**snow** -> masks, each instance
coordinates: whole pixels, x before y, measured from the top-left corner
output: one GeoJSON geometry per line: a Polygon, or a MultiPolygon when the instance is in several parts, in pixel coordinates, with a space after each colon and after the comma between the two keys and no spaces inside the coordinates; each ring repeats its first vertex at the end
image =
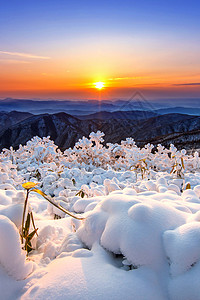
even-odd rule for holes
{"type": "Polygon", "coordinates": [[[31,262],[27,262],[25,258],[26,256],[25,252],[21,249],[20,237],[16,227],[13,222],[11,222],[8,218],[4,216],[0,216],[0,239],[1,243],[0,250],[0,263],[2,267],[6,270],[6,272],[17,280],[21,280],[26,278],[32,271],[33,269],[33,265],[31,262]]]}
{"type": "Polygon", "coordinates": [[[134,271],[127,272],[118,268],[115,264],[113,257],[97,244],[95,244],[92,250],[92,254],[89,256],[85,254],[85,251],[76,255],[77,251],[71,256],[60,258],[54,261],[49,267],[48,273],[41,278],[34,284],[28,290],[21,298],[22,300],[35,299],[49,299],[49,295],[53,299],[73,299],[77,300],[82,299],[86,299],[90,300],[95,299],[99,300],[104,299],[139,299],[143,300],[148,299],[160,300],[165,299],[159,287],[157,287],[157,279],[155,275],[151,270],[144,268],[134,271]]]}
{"type": "Polygon", "coordinates": [[[18,150],[4,149],[0,155],[0,282],[1,297],[5,300],[20,299],[90,299],[109,299],[164,300],[185,299],[200,300],[199,278],[200,274],[200,184],[199,154],[187,155],[186,150],[178,151],[172,144],[168,150],[158,144],[156,153],[152,152],[153,146],[149,144],[140,149],[131,138],[118,144],[103,146],[103,133],[97,132],[79,140],[73,149],[67,149],[63,154],[48,137],[42,139],[36,136],[24,146],[20,146],[18,150]],[[34,236],[32,243],[33,249],[27,257],[20,238],[23,209],[26,193],[21,184],[28,181],[38,183],[37,187],[70,212],[85,219],[81,220],[73,219],[50,204],[39,194],[29,191],[28,210],[33,212],[35,224],[38,229],[38,236],[34,236]]]}
{"type": "Polygon", "coordinates": [[[199,253],[200,245],[200,222],[192,222],[183,225],[173,230],[166,231],[164,234],[164,240],[165,250],[170,262],[170,271],[172,276],[177,276],[187,271],[195,265],[200,259],[200,251],[199,253]]]}
{"type": "Polygon", "coordinates": [[[179,300],[181,294],[181,300],[195,299],[196,300],[200,299],[200,288],[199,284],[200,268],[200,263],[199,261],[196,265],[187,272],[182,274],[182,275],[177,277],[170,281],[169,286],[169,295],[170,299],[175,300],[179,300]]]}

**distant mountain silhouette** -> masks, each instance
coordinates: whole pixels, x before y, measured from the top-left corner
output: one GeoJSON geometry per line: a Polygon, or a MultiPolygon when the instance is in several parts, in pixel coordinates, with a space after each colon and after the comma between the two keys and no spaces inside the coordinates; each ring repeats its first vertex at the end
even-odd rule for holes
{"type": "Polygon", "coordinates": [[[133,111],[117,111],[111,112],[103,111],[92,114],[81,116],[75,116],[78,118],[82,120],[101,120],[118,119],[116,120],[123,119],[138,120],[142,119],[146,119],[148,118],[157,116],[158,114],[155,113],[150,111],[144,111],[137,110],[133,111]]]}
{"type": "Polygon", "coordinates": [[[184,107],[170,107],[172,108],[157,109],[155,112],[159,114],[159,115],[162,114],[176,113],[192,115],[196,115],[200,116],[200,108],[184,107]]]}
{"type": "Polygon", "coordinates": [[[8,148],[12,145],[16,149],[20,144],[24,144],[33,137],[37,136],[41,137],[50,136],[61,149],[65,149],[74,145],[76,141],[84,135],[88,135],[92,131],[97,130],[96,125],[91,121],[82,121],[72,116],[65,113],[59,113],[51,115],[46,114],[31,116],[31,117],[12,126],[3,131],[0,135],[0,148],[8,148]]]}
{"type": "Polygon", "coordinates": [[[11,126],[0,133],[0,148],[8,148],[12,145],[16,149],[20,144],[24,144],[34,136],[44,137],[49,135],[56,145],[57,145],[63,150],[69,147],[73,147],[76,142],[83,136],[88,136],[90,132],[100,130],[105,133],[105,143],[109,142],[114,143],[119,143],[129,137],[133,137],[139,146],[142,146],[150,142],[154,144],[162,143],[163,145],[168,146],[173,143],[179,148],[185,147],[186,149],[193,148],[200,148],[200,117],[182,114],[170,114],[150,117],[148,118],[141,118],[140,111],[139,116],[137,112],[135,120],[131,111],[129,118],[126,118],[117,112],[110,115],[115,117],[108,118],[109,113],[103,113],[104,118],[99,119],[97,118],[82,120],[65,113],[48,114],[44,114],[32,116],[11,126]]]}
{"type": "Polygon", "coordinates": [[[17,111],[5,112],[0,111],[0,132],[13,125],[17,124],[17,123],[26,119],[32,116],[32,114],[27,112],[21,112],[17,111]]]}
{"type": "Polygon", "coordinates": [[[38,100],[20,99],[16,99],[8,98],[0,101],[0,111],[4,111],[8,112],[14,110],[26,112],[30,112],[34,114],[51,113],[51,114],[60,112],[64,112],[72,114],[86,114],[96,112],[102,110],[110,111],[115,110],[115,106],[113,102],[105,101],[100,102],[96,100],[79,100],[81,101],[76,100],[72,101],[68,100],[38,100]]]}

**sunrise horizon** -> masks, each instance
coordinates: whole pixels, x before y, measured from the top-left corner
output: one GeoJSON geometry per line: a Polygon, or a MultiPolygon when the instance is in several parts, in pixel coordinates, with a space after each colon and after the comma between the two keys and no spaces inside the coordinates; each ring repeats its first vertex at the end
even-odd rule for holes
{"type": "Polygon", "coordinates": [[[146,98],[152,99],[167,98],[200,98],[200,42],[199,37],[200,22],[197,11],[200,7],[198,2],[194,1],[193,6],[189,7],[186,1],[176,2],[161,3],[157,0],[150,3],[146,1],[142,4],[132,1],[113,1],[97,3],[88,0],[83,4],[78,1],[71,3],[61,0],[57,3],[48,0],[48,4],[40,1],[28,2],[24,1],[1,4],[0,19],[0,34],[1,38],[0,53],[0,100],[8,97],[19,98],[36,98],[45,99],[49,98],[60,99],[98,99],[98,88],[94,88],[96,82],[103,82],[102,97],[106,99],[121,98],[128,98],[137,90],[144,94],[146,98]]]}

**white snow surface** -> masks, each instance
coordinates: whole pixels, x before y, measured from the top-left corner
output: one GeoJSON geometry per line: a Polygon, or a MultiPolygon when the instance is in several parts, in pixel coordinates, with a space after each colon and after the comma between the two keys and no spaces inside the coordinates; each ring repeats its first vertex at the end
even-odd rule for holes
{"type": "Polygon", "coordinates": [[[75,300],[110,299],[119,300],[123,299],[146,300],[200,300],[200,160],[197,152],[192,155],[187,155],[185,150],[179,151],[171,144],[170,150],[158,145],[156,153],[152,153],[153,145],[147,145],[143,148],[139,149],[131,138],[118,144],[103,146],[103,132],[91,133],[89,138],[80,139],[73,149],[67,149],[63,154],[48,137],[42,139],[35,137],[24,146],[20,146],[18,150],[4,149],[0,155],[0,283],[1,300],[22,299],[64,299],[75,300]],[[26,193],[21,184],[28,181],[38,182],[38,188],[51,197],[55,201],[74,214],[86,218],[81,221],[72,218],[50,204],[39,194],[30,191],[27,210],[32,211],[38,232],[32,241],[33,250],[27,256],[22,247],[19,233],[21,229],[22,215],[26,193]]]}
{"type": "Polygon", "coordinates": [[[0,239],[1,243],[0,248],[0,264],[6,271],[6,272],[17,280],[21,280],[26,278],[32,271],[33,270],[33,266],[32,262],[30,262],[26,261],[25,256],[25,252],[21,250],[20,238],[19,234],[15,225],[15,224],[6,217],[0,215],[0,239]]]}

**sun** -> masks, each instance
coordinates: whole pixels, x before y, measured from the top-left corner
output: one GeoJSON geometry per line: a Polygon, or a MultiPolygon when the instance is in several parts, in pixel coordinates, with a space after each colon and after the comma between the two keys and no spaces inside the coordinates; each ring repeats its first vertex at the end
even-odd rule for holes
{"type": "Polygon", "coordinates": [[[103,88],[104,88],[105,83],[103,82],[96,82],[94,83],[95,87],[96,88],[100,90],[103,88]]]}

